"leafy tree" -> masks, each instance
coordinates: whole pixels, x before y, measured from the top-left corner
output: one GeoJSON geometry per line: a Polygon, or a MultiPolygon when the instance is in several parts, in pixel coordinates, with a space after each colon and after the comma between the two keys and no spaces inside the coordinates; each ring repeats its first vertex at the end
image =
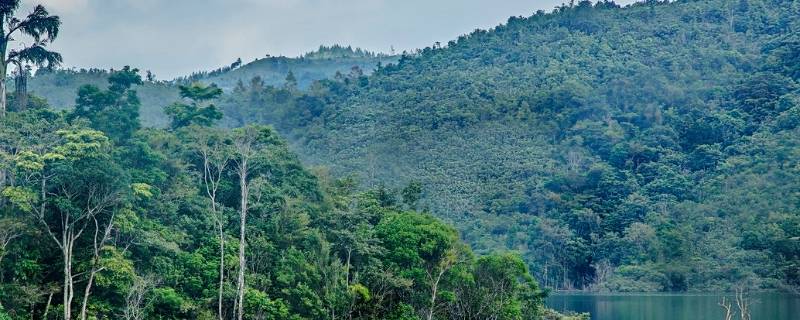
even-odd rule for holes
{"type": "MultiPolygon", "coordinates": [[[[61,250],[63,266],[64,319],[71,319],[71,306],[74,296],[74,286],[76,278],[73,272],[76,245],[90,225],[97,227],[97,221],[107,215],[122,201],[124,194],[124,177],[108,156],[108,139],[100,132],[92,130],[61,129],[55,133],[61,138],[59,143],[39,153],[31,151],[21,152],[16,158],[16,168],[20,174],[28,177],[29,185],[6,188],[2,193],[14,204],[40,222],[46,233],[61,250]]],[[[80,317],[86,318],[85,300],[80,317]]],[[[88,299],[90,285],[87,286],[84,300],[88,299]]],[[[90,273],[90,283],[96,274],[96,270],[90,273]]],[[[109,227],[112,223],[111,217],[106,219],[109,227]]],[[[95,230],[95,242],[97,235],[99,230],[95,230]]]]}
{"type": "Polygon", "coordinates": [[[14,64],[20,66],[20,72],[24,63],[30,63],[51,68],[59,65],[62,61],[61,55],[46,49],[47,45],[58,37],[61,22],[59,17],[52,15],[41,5],[37,5],[31,13],[23,18],[18,18],[14,15],[19,6],[20,0],[5,0],[0,3],[0,20],[2,24],[0,39],[0,116],[5,116],[7,108],[6,88],[6,77],[9,65],[14,64]],[[21,34],[34,38],[32,44],[16,49],[9,48],[15,36],[21,34]]]}
{"type": "Polygon", "coordinates": [[[179,88],[181,97],[191,100],[190,104],[177,102],[165,108],[165,113],[172,118],[171,127],[175,129],[192,125],[207,126],[213,125],[215,121],[220,120],[223,116],[214,104],[203,105],[206,101],[214,100],[222,94],[222,90],[214,85],[206,86],[196,83],[189,86],[180,86],[179,88]]]}
{"type": "Polygon", "coordinates": [[[139,70],[127,66],[122,69],[111,74],[108,79],[109,86],[106,91],[92,85],[85,85],[79,89],[75,108],[71,114],[71,118],[84,118],[88,120],[93,128],[105,132],[115,143],[123,143],[129,140],[140,127],[139,116],[140,101],[135,90],[131,86],[142,84],[141,76],[138,74],[139,70]]]}

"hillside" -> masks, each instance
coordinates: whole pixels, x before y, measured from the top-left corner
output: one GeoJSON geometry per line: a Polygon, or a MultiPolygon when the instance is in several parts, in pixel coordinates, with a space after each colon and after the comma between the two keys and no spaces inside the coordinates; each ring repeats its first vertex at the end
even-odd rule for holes
{"type": "MultiPolygon", "coordinates": [[[[242,65],[240,61],[230,66],[207,72],[199,72],[170,81],[146,81],[144,85],[137,88],[142,101],[141,115],[143,123],[148,126],[165,127],[168,121],[161,110],[179,98],[177,84],[197,81],[208,84],[214,83],[227,91],[233,90],[239,81],[248,82],[258,76],[266,85],[283,86],[289,73],[292,72],[299,88],[308,88],[313,81],[335,77],[337,73],[348,74],[355,66],[365,74],[370,74],[379,63],[386,64],[398,61],[396,57],[372,53],[356,48],[335,45],[330,47],[322,46],[317,50],[297,58],[279,57],[272,57],[260,59],[242,65]]],[[[42,70],[29,80],[28,87],[32,94],[43,97],[54,107],[58,109],[70,108],[74,106],[77,89],[82,85],[89,84],[105,88],[110,71],[97,69],[83,70],[71,70],[67,69],[49,72],[42,70]]]]}
{"type": "Polygon", "coordinates": [[[220,89],[196,83],[179,91],[189,104],[175,103],[165,113],[173,118],[168,129],[145,128],[140,124],[139,70],[127,67],[109,74],[107,89],[91,86],[80,88],[74,109],[55,111],[40,100],[23,110],[12,110],[0,117],[0,319],[287,319],[298,320],[359,319],[363,320],[456,319],[563,319],[542,306],[545,295],[518,254],[503,252],[477,256],[461,241],[455,228],[428,214],[413,210],[417,192],[404,194],[402,202],[389,200],[399,196],[382,189],[360,192],[350,181],[334,179],[304,167],[283,138],[268,126],[251,125],[235,129],[213,128],[222,115],[204,101],[222,93],[220,89]]]}
{"type": "Polygon", "coordinates": [[[783,0],[701,0],[671,2],[650,1],[622,8],[610,2],[582,2],[526,17],[516,17],[491,30],[479,30],[448,43],[421,50],[368,76],[355,74],[314,84],[306,91],[264,87],[259,84],[241,86],[225,99],[224,109],[235,125],[251,122],[271,123],[286,136],[308,164],[329,165],[336,176],[353,176],[368,186],[384,185],[395,189],[417,181],[424,187],[421,206],[456,224],[464,237],[479,253],[502,247],[521,251],[542,284],[549,287],[626,291],[671,291],[727,289],[734,285],[770,288],[800,288],[800,241],[800,190],[800,104],[798,57],[800,52],[800,2],[783,0]]]}
{"type": "Polygon", "coordinates": [[[379,63],[384,65],[398,61],[398,57],[372,53],[356,48],[335,45],[330,47],[322,46],[314,51],[297,58],[277,57],[269,57],[256,60],[227,72],[201,77],[202,81],[206,83],[215,83],[225,90],[233,89],[239,81],[247,82],[256,77],[260,77],[267,85],[282,86],[286,81],[287,74],[291,71],[296,79],[298,87],[304,89],[309,87],[314,81],[323,79],[332,78],[338,73],[348,73],[353,67],[357,67],[367,74],[371,73],[379,63]]]}

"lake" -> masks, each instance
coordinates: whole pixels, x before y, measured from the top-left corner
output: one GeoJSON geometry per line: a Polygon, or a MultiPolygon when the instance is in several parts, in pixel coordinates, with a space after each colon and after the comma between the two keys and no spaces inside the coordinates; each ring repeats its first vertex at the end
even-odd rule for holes
{"type": "MultiPolygon", "coordinates": [[[[593,319],[604,320],[608,319],[619,320],[713,320],[717,319],[724,320],[724,311],[718,304],[724,294],[664,294],[654,293],[620,294],[555,293],[546,299],[547,306],[558,311],[590,312],[593,319]]],[[[749,295],[753,301],[751,308],[752,320],[800,320],[800,296],[780,293],[758,293],[749,295]]],[[[733,310],[738,311],[733,300],[733,310]]],[[[724,296],[732,298],[732,294],[724,296]]]]}

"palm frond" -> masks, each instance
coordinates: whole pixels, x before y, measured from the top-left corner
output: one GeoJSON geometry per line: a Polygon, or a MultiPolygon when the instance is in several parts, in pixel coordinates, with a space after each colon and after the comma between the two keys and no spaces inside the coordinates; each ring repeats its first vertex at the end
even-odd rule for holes
{"type": "Polygon", "coordinates": [[[63,61],[61,54],[46,49],[46,41],[38,41],[31,46],[18,50],[13,50],[9,53],[8,62],[20,63],[27,62],[41,67],[52,68],[59,66],[63,61]]]}
{"type": "Polygon", "coordinates": [[[26,34],[34,38],[37,42],[44,36],[45,39],[52,41],[57,37],[61,23],[60,17],[54,15],[50,15],[48,11],[41,5],[37,5],[32,13],[29,14],[24,20],[20,21],[15,25],[11,25],[13,31],[17,29],[26,34]]]}

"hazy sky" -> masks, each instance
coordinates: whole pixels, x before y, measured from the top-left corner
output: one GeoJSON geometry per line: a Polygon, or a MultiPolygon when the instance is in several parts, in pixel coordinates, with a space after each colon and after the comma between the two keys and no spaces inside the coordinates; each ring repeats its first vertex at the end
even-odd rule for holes
{"type": "MultiPolygon", "coordinates": [[[[38,0],[63,20],[61,35],[51,47],[64,54],[65,66],[112,68],[128,65],[152,71],[161,79],[168,79],[194,71],[211,69],[229,64],[239,57],[246,62],[268,54],[294,56],[313,50],[322,44],[340,44],[357,46],[374,51],[388,52],[393,45],[398,52],[428,46],[439,40],[444,43],[477,28],[489,28],[505,22],[509,16],[527,16],[539,9],[550,10],[565,0],[38,0]]],[[[29,5],[36,0],[22,0],[29,5]]]]}

